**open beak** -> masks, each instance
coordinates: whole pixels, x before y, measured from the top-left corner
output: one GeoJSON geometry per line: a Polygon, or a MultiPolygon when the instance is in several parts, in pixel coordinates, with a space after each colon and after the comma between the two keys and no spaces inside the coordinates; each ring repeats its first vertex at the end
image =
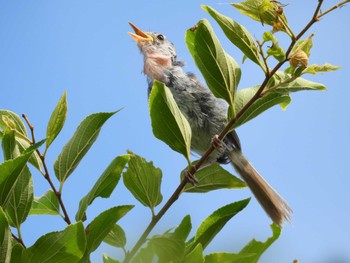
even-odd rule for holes
{"type": "Polygon", "coordinates": [[[132,23],[130,21],[129,24],[133,29],[135,33],[128,32],[129,35],[138,43],[142,41],[153,41],[153,38],[149,35],[145,33],[145,32],[141,30],[132,23]]]}

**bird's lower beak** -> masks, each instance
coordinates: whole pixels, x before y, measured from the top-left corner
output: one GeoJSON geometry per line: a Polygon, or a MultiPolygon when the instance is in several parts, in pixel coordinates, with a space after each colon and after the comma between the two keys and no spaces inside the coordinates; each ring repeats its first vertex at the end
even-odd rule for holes
{"type": "Polygon", "coordinates": [[[138,43],[142,41],[153,41],[153,38],[149,35],[145,33],[145,32],[141,30],[132,23],[130,21],[129,24],[133,29],[135,33],[128,32],[129,35],[138,43]]]}

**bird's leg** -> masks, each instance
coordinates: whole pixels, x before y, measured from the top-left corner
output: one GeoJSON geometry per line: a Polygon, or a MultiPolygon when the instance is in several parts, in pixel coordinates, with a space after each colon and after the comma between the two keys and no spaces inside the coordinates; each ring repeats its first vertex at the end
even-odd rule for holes
{"type": "Polygon", "coordinates": [[[199,183],[198,179],[188,170],[185,170],[184,175],[187,179],[192,185],[195,185],[199,183]]]}
{"type": "Polygon", "coordinates": [[[222,154],[223,152],[224,154],[227,148],[226,144],[221,140],[219,139],[218,135],[214,135],[211,142],[213,146],[218,152],[222,154]]]}

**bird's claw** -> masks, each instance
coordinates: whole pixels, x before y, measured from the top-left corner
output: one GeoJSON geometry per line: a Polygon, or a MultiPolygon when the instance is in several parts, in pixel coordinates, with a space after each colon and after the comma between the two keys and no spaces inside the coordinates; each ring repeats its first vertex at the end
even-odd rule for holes
{"type": "Polygon", "coordinates": [[[225,152],[226,148],[226,147],[225,143],[221,140],[219,139],[218,135],[214,135],[211,142],[213,146],[218,152],[223,153],[225,152]]]}
{"type": "Polygon", "coordinates": [[[191,174],[187,169],[184,173],[184,175],[187,179],[189,183],[190,182],[193,185],[195,185],[199,183],[198,179],[194,176],[196,175],[191,174]]]}

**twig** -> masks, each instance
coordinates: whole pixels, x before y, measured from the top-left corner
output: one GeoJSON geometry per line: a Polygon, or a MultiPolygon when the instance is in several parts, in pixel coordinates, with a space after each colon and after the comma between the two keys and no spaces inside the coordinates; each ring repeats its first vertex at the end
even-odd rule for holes
{"type": "MultiPolygon", "coordinates": [[[[58,192],[51,179],[49,173],[46,163],[45,158],[45,156],[41,154],[39,150],[37,148],[36,152],[40,158],[42,162],[44,170],[44,177],[48,182],[51,188],[55,194],[58,200],[62,210],[64,216],[63,217],[64,220],[68,225],[71,224],[71,221],[68,214],[62,199],[61,194],[62,193],[58,192]]],[[[26,122],[31,132],[32,140],[33,145],[35,142],[34,127],[30,122],[26,115],[24,114],[22,114],[22,116],[26,122]]]]}
{"type": "Polygon", "coordinates": [[[25,248],[26,248],[26,247],[22,239],[16,236],[12,233],[12,238],[13,238],[25,248]]]}
{"type": "Polygon", "coordinates": [[[319,19],[330,12],[338,8],[340,8],[346,4],[350,2],[350,0],[346,0],[344,1],[343,1],[337,4],[325,11],[319,14],[318,17],[319,19]]]}
{"type": "MultiPolygon", "coordinates": [[[[253,103],[261,97],[264,90],[266,86],[269,81],[273,76],[281,67],[285,63],[289,60],[288,58],[293,48],[296,43],[305,33],[312,25],[318,21],[320,17],[326,13],[324,13],[319,17],[319,12],[323,2],[323,0],[319,0],[319,1],[312,18],[308,24],[302,29],[298,35],[293,38],[285,54],[285,59],[277,64],[266,76],[259,89],[255,94],[245,105],[237,114],[235,118],[230,121],[219,135],[218,137],[221,141],[232,128],[236,122],[248,109],[253,103]]],[[[130,252],[127,253],[123,263],[128,263],[134,256],[144,243],[146,240],[149,234],[157,223],[171,206],[179,197],[184,188],[189,181],[187,177],[184,177],[180,184],[162,208],[157,215],[154,216],[148,226],[130,252]]],[[[193,175],[194,175],[199,168],[206,162],[206,160],[213,151],[215,146],[211,145],[201,157],[198,161],[195,166],[191,166],[188,172],[193,175]]],[[[344,4],[350,2],[350,0],[341,2],[344,4]]],[[[334,8],[326,12],[328,13],[338,7],[334,7],[334,8]]]]}

